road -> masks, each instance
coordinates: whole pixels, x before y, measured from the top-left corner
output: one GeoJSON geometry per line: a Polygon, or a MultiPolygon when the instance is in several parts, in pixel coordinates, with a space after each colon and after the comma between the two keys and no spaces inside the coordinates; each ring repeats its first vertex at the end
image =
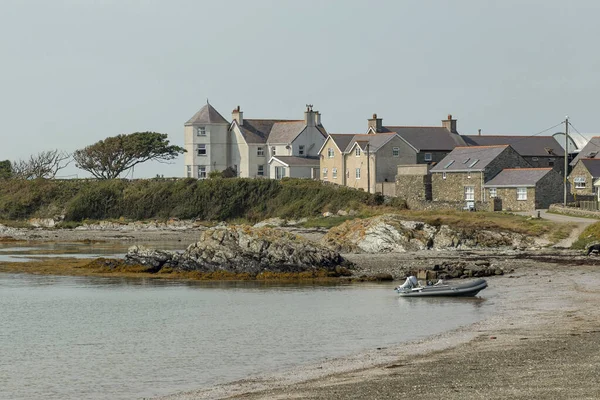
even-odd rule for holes
{"type": "Polygon", "coordinates": [[[579,236],[588,225],[600,221],[595,219],[576,217],[567,215],[548,213],[548,210],[537,210],[536,212],[516,212],[515,214],[527,216],[537,216],[537,212],[539,211],[541,219],[544,219],[555,222],[566,223],[575,223],[576,227],[568,237],[555,244],[553,247],[560,248],[570,248],[573,243],[577,240],[579,236]]]}

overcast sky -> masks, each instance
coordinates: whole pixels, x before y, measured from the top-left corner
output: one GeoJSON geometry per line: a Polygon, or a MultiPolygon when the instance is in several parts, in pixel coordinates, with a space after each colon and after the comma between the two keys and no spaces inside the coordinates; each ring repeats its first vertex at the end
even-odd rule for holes
{"type": "MultiPolygon", "coordinates": [[[[473,135],[480,127],[484,134],[533,134],[557,124],[568,114],[580,132],[597,132],[600,88],[600,2],[596,0],[457,0],[453,1],[403,0],[251,0],[0,0],[0,38],[1,60],[0,89],[1,129],[0,160],[25,158],[34,153],[55,148],[73,151],[112,135],[148,130],[168,133],[172,143],[183,145],[183,124],[209,100],[228,120],[232,109],[240,104],[246,118],[301,119],[307,102],[321,112],[323,124],[330,133],[365,133],[368,119],[376,111],[386,124],[438,126],[449,112],[456,116],[460,133],[473,135]]],[[[173,164],[148,163],[136,168],[134,177],[184,176],[183,156],[173,164]]],[[[88,176],[85,172],[70,166],[62,175],[88,176]]]]}

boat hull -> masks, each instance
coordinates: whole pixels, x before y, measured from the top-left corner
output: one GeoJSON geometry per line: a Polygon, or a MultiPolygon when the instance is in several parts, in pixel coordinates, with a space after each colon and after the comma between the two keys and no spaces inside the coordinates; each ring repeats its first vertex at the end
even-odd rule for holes
{"type": "Polygon", "coordinates": [[[415,288],[407,290],[397,290],[400,297],[439,297],[443,296],[452,297],[471,297],[476,296],[479,292],[487,287],[487,282],[483,279],[478,279],[476,280],[458,285],[448,285],[428,286],[419,288],[415,288]]]}

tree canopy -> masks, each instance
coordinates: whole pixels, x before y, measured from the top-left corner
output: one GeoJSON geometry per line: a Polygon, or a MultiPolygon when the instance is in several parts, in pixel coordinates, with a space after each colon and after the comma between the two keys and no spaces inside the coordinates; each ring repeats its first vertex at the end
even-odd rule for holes
{"type": "Polygon", "coordinates": [[[70,153],[56,149],[54,150],[43,151],[33,155],[31,155],[28,160],[16,160],[10,165],[12,177],[20,179],[54,179],[59,171],[68,166],[72,161],[72,157],[70,153]]]}
{"type": "Polygon", "coordinates": [[[3,160],[5,161],[0,161],[0,179],[4,179],[12,177],[12,166],[10,161],[8,160],[3,160]]]}
{"type": "Polygon", "coordinates": [[[73,155],[77,167],[89,172],[95,177],[101,179],[115,179],[122,173],[132,168],[136,165],[147,161],[154,160],[161,162],[168,162],[186,151],[183,148],[175,145],[170,145],[166,134],[154,132],[137,132],[129,134],[124,134],[107,138],[77,151],[73,155]]]}

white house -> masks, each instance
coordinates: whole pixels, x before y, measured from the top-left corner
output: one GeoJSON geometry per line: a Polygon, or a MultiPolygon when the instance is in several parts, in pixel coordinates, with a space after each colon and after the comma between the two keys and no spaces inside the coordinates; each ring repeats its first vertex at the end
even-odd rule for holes
{"type": "Polygon", "coordinates": [[[223,170],[228,167],[233,168],[240,177],[270,177],[274,179],[285,177],[317,178],[319,165],[318,152],[328,135],[320,120],[322,115],[317,111],[313,111],[312,106],[307,106],[303,120],[261,119],[245,119],[239,105],[232,113],[231,125],[208,103],[186,123],[185,131],[187,152],[185,159],[187,176],[204,179],[210,170],[223,170]]]}

